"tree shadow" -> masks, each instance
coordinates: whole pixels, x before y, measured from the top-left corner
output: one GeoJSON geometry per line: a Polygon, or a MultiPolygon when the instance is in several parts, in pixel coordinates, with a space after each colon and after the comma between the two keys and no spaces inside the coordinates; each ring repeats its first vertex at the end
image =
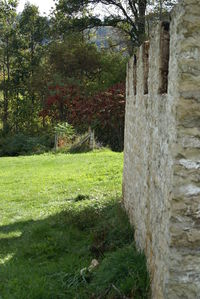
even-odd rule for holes
{"type": "Polygon", "coordinates": [[[0,227],[0,258],[1,262],[0,267],[0,298],[7,299],[14,298],[36,298],[67,298],[66,291],[62,283],[62,273],[66,273],[71,271],[75,268],[80,269],[88,265],[91,258],[89,249],[90,241],[88,234],[84,231],[79,230],[76,226],[70,225],[67,219],[68,213],[62,212],[42,220],[37,220],[21,221],[0,227]]]}
{"type": "MultiPolygon", "coordinates": [[[[0,227],[0,258],[1,262],[0,267],[0,298],[4,299],[23,299],[68,298],[79,298],[73,296],[63,280],[67,273],[77,272],[91,264],[91,260],[96,256],[91,249],[93,236],[98,239],[98,235],[108,229],[104,223],[98,234],[99,227],[94,229],[98,222],[109,218],[110,209],[120,204],[116,200],[108,202],[103,205],[94,200],[89,200],[87,195],[74,198],[72,205],[76,205],[80,208],[69,209],[41,220],[35,220],[21,221],[6,225],[0,227]]],[[[81,299],[86,298],[90,297],[81,297],[81,299]]]]}

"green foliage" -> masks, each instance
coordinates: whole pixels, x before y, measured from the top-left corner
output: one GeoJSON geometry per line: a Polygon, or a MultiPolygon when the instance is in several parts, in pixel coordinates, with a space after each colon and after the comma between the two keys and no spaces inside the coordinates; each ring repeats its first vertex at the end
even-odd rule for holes
{"type": "Polygon", "coordinates": [[[16,13],[17,1],[13,0],[8,1],[0,1],[0,91],[1,89],[0,106],[1,110],[0,113],[2,121],[3,126],[3,130],[6,134],[9,130],[9,106],[10,102],[13,97],[13,91],[12,93],[13,87],[11,81],[11,66],[13,65],[14,55],[14,40],[16,24],[16,13]]]}
{"type": "Polygon", "coordinates": [[[77,91],[82,95],[93,96],[98,92],[106,89],[112,85],[125,79],[125,68],[126,60],[120,53],[116,53],[109,51],[99,51],[95,45],[86,39],[85,34],[64,30],[56,34],[53,27],[59,20],[59,13],[50,19],[42,16],[39,13],[38,7],[29,3],[26,4],[23,11],[17,15],[17,1],[0,1],[0,12],[1,18],[0,23],[0,58],[1,62],[0,81],[0,133],[6,138],[1,142],[3,147],[0,155],[17,155],[27,153],[33,148],[33,152],[42,151],[49,148],[49,147],[37,140],[36,136],[38,132],[47,131],[54,128],[57,123],[62,122],[69,122],[69,116],[72,110],[72,106],[66,106],[66,102],[70,103],[74,97],[78,96],[77,91]],[[56,101],[58,90],[52,91],[51,86],[63,86],[67,89],[61,102],[56,106],[56,101]],[[47,112],[48,108],[46,103],[54,98],[50,115],[47,112]],[[22,137],[23,133],[28,137],[22,137]]]}
{"type": "Polygon", "coordinates": [[[42,134],[39,136],[31,136],[21,133],[17,134],[6,137],[0,139],[0,156],[14,156],[30,154],[40,154],[45,152],[49,150],[53,147],[53,136],[51,135],[46,134],[42,134]]]}
{"type": "Polygon", "coordinates": [[[147,298],[149,285],[144,256],[136,252],[133,240],[133,232],[126,215],[120,204],[123,155],[107,151],[72,155],[56,154],[49,154],[28,157],[2,158],[0,162],[0,187],[2,212],[0,222],[0,291],[2,298],[11,299],[23,299],[78,298],[83,299],[103,297],[108,299],[120,298],[118,292],[132,298],[147,298]],[[98,260],[99,266],[89,273],[88,268],[94,258],[98,260]]]}
{"type": "Polygon", "coordinates": [[[98,52],[96,47],[92,44],[87,42],[81,38],[80,34],[72,34],[67,36],[64,40],[58,43],[57,41],[52,42],[49,48],[49,64],[52,74],[52,80],[56,74],[60,76],[65,83],[67,78],[69,85],[75,82],[81,84],[83,80],[85,82],[90,78],[95,77],[98,72],[101,65],[100,66],[101,53],[98,52]]]}
{"type": "Polygon", "coordinates": [[[121,52],[111,52],[106,50],[102,50],[101,52],[100,61],[100,67],[101,71],[98,74],[98,76],[94,77],[93,80],[87,82],[87,89],[90,93],[95,94],[95,93],[104,91],[110,88],[114,85],[125,81],[126,75],[126,69],[127,57],[123,56],[121,52]]]}
{"type": "Polygon", "coordinates": [[[58,123],[55,127],[54,129],[56,134],[60,135],[58,136],[67,137],[70,141],[75,135],[75,131],[72,125],[71,125],[66,122],[67,123],[58,123]]]}
{"type": "MultiPolygon", "coordinates": [[[[49,24],[47,18],[40,16],[38,9],[36,6],[27,3],[23,11],[19,16],[16,12],[17,1],[0,1],[0,14],[2,14],[1,22],[0,47],[0,58],[3,62],[0,75],[0,89],[2,90],[2,94],[0,94],[0,114],[3,125],[3,130],[5,135],[8,133],[17,133],[29,128],[29,131],[33,132],[36,126],[38,129],[38,115],[41,105],[41,100],[44,96],[45,88],[43,83],[43,89],[41,89],[41,82],[38,84],[38,69],[43,63],[46,50],[47,39],[49,36],[49,24]]],[[[40,74],[40,82],[42,78],[40,74]]]]}

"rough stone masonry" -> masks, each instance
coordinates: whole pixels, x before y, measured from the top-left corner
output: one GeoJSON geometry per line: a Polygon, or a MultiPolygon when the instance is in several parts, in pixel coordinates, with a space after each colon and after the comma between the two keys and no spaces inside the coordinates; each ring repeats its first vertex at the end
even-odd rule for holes
{"type": "Polygon", "coordinates": [[[125,134],[125,152],[123,185],[124,203],[131,221],[135,228],[135,237],[138,248],[146,253],[151,278],[152,290],[152,298],[157,299],[167,298],[172,299],[181,298],[200,299],[200,0],[182,0],[172,12],[170,24],[166,22],[161,23],[153,32],[149,44],[147,41],[130,60],[127,69],[127,96],[125,134]]]}

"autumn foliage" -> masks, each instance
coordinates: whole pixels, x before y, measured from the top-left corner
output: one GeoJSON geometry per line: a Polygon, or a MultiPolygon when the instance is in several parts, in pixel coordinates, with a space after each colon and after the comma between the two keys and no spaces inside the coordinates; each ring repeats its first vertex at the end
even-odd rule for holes
{"type": "Polygon", "coordinates": [[[74,126],[79,131],[83,132],[87,130],[89,126],[95,129],[97,139],[104,144],[109,144],[113,150],[123,150],[124,119],[125,111],[125,83],[121,83],[113,86],[107,90],[91,96],[83,92],[79,87],[70,85],[71,86],[49,86],[49,95],[45,102],[44,108],[40,114],[43,118],[48,117],[53,120],[60,121],[66,121],[74,126]]]}

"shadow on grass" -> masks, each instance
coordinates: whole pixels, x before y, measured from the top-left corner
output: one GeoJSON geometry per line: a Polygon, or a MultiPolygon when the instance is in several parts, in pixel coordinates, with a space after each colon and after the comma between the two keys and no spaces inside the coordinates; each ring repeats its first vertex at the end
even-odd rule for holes
{"type": "Polygon", "coordinates": [[[119,200],[90,200],[88,196],[82,197],[74,199],[65,211],[42,220],[18,222],[0,227],[0,257],[2,262],[0,266],[0,298],[5,299],[33,299],[78,298],[82,299],[97,298],[123,298],[110,286],[115,285],[122,295],[131,296],[135,298],[147,298],[148,294],[149,282],[144,255],[137,254],[133,242],[133,234],[126,216],[120,206],[119,200]],[[88,267],[94,258],[98,259],[100,266],[85,279],[81,274],[80,270],[88,267]]]}

